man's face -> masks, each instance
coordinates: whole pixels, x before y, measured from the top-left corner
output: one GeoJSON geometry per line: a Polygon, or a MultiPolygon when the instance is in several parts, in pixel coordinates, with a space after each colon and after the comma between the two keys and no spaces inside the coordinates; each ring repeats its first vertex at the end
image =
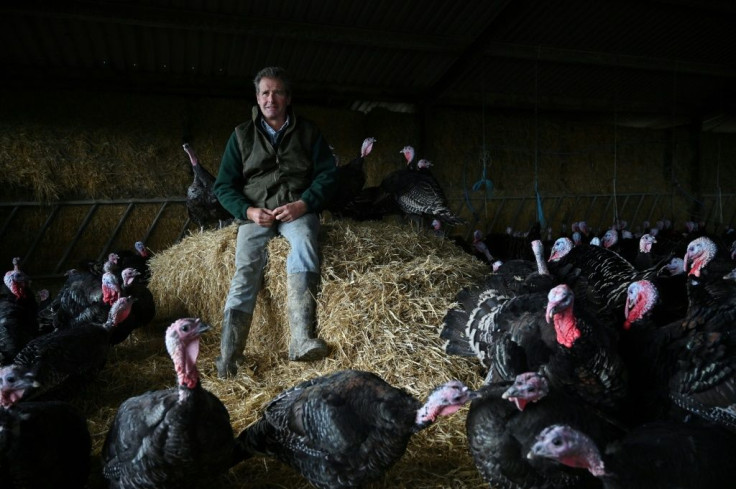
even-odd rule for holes
{"type": "Polygon", "coordinates": [[[281,123],[285,120],[288,106],[291,100],[290,96],[286,93],[283,82],[278,79],[263,77],[259,83],[259,90],[257,96],[257,102],[266,121],[271,121],[281,123]]]}

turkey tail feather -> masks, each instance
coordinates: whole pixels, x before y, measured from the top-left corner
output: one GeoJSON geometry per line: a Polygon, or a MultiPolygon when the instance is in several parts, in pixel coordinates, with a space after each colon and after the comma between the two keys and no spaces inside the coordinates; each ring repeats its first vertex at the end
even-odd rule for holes
{"type": "Polygon", "coordinates": [[[266,442],[268,435],[269,427],[268,423],[263,420],[259,420],[258,422],[244,429],[236,439],[233,454],[232,466],[242,461],[255,456],[268,454],[267,444],[266,442]]]}
{"type": "Polygon", "coordinates": [[[443,347],[446,353],[450,355],[473,357],[475,353],[470,345],[469,340],[465,332],[466,324],[469,319],[468,315],[465,311],[457,309],[452,309],[447,314],[443,322],[443,327],[440,333],[440,338],[447,340],[443,347]]]}

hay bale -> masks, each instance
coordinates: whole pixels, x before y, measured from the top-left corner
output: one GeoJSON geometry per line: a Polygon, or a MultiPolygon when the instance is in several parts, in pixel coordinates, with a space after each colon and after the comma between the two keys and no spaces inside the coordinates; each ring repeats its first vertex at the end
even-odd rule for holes
{"type": "MultiPolygon", "coordinates": [[[[438,328],[457,291],[490,271],[487,266],[444,239],[387,223],[357,223],[350,221],[332,221],[323,224],[323,245],[322,288],[318,300],[319,335],[333,348],[329,358],[308,364],[287,361],[288,325],[285,312],[286,290],[285,262],[289,246],[282,237],[269,242],[269,259],[246,350],[247,364],[235,380],[223,381],[217,378],[213,362],[219,350],[219,337],[222,309],[234,268],[235,226],[213,231],[195,233],[151,259],[152,278],[150,286],[157,302],[159,328],[151,334],[153,346],[131,348],[130,354],[119,349],[113,361],[131,371],[134,362],[142,362],[135,389],[140,389],[141,378],[156,372],[153,389],[172,385],[174,375],[161,345],[164,327],[175,317],[197,316],[214,326],[203,338],[199,362],[205,388],[216,394],[227,405],[236,434],[259,417],[264,404],[282,390],[308,378],[346,368],[368,369],[423,399],[434,386],[455,377],[475,387],[483,381],[476,360],[448,356],[442,351],[438,328]],[[126,356],[134,353],[137,358],[131,362],[126,356]]],[[[463,411],[414,436],[403,459],[381,481],[369,487],[429,488],[444,487],[464,488],[484,486],[468,453],[465,431],[465,417],[463,411]]],[[[233,469],[227,487],[310,487],[297,473],[270,459],[250,459],[233,469]]],[[[125,383],[118,366],[110,366],[106,383],[117,386],[125,383]]],[[[112,417],[115,410],[104,408],[99,411],[112,417]]],[[[99,420],[94,423],[103,427],[107,421],[99,420]]],[[[116,396],[125,397],[118,387],[116,396]]],[[[98,445],[105,436],[95,439],[98,445]]]]}

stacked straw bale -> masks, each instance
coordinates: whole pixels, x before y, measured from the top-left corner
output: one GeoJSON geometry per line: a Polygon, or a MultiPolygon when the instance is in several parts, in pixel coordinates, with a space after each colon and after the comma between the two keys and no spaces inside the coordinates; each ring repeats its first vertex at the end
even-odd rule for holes
{"type": "MultiPolygon", "coordinates": [[[[476,388],[483,382],[477,361],[445,355],[438,335],[440,324],[457,291],[490,272],[487,266],[445,239],[414,229],[385,222],[367,223],[334,220],[322,223],[322,286],[317,308],[319,334],[332,348],[328,358],[310,364],[287,361],[288,325],[285,312],[286,292],[285,260],[290,246],[282,237],[272,240],[268,246],[269,260],[246,350],[247,364],[233,381],[217,379],[213,360],[218,354],[223,305],[234,268],[234,248],[237,226],[192,234],[178,244],[154,256],[151,261],[152,277],[150,287],[157,302],[157,325],[118,348],[105,371],[97,396],[114,395],[111,403],[95,398],[97,416],[91,416],[96,452],[100,448],[108,424],[122,399],[148,390],[173,386],[174,371],[163,347],[163,330],[177,317],[198,316],[214,327],[203,336],[199,362],[204,387],[217,395],[228,408],[236,435],[261,415],[263,406],[282,390],[309,378],[349,367],[376,372],[394,386],[403,387],[422,400],[437,385],[455,377],[476,388]]],[[[468,452],[465,431],[465,409],[414,436],[403,459],[387,473],[385,479],[368,487],[415,488],[467,488],[486,487],[476,470],[468,452]]],[[[249,459],[234,468],[219,488],[306,488],[311,486],[298,474],[273,459],[249,459]]]]}

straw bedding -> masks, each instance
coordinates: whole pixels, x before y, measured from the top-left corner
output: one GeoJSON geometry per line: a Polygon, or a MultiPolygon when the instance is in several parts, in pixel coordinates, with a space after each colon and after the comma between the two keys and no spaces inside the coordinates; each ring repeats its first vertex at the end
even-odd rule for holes
{"type": "MultiPolygon", "coordinates": [[[[95,455],[99,452],[108,426],[121,400],[148,390],[171,387],[175,381],[174,370],[163,346],[163,330],[177,317],[196,316],[214,327],[203,336],[198,364],[204,387],[217,395],[227,406],[235,434],[260,417],[262,407],[276,394],[300,381],[348,367],[373,371],[389,382],[423,399],[433,387],[454,377],[476,388],[483,381],[476,361],[445,355],[438,334],[442,319],[458,290],[490,272],[487,266],[447,240],[410,227],[387,222],[365,223],[332,220],[322,223],[322,284],[317,313],[319,334],[332,347],[327,359],[307,364],[287,361],[288,327],[285,314],[286,289],[285,260],[290,245],[281,237],[269,242],[269,259],[246,350],[247,364],[234,380],[218,380],[213,363],[218,351],[222,309],[234,268],[235,226],[190,235],[176,245],[155,255],[151,260],[152,278],[150,286],[157,303],[157,323],[117,346],[98,383],[80,400],[90,419],[95,455]]],[[[399,488],[465,488],[486,487],[476,470],[468,452],[465,431],[466,408],[414,436],[403,459],[386,474],[385,479],[369,486],[399,488]]],[[[211,487],[236,488],[306,488],[311,486],[294,471],[275,460],[258,458],[239,463],[224,479],[211,487]]]]}

